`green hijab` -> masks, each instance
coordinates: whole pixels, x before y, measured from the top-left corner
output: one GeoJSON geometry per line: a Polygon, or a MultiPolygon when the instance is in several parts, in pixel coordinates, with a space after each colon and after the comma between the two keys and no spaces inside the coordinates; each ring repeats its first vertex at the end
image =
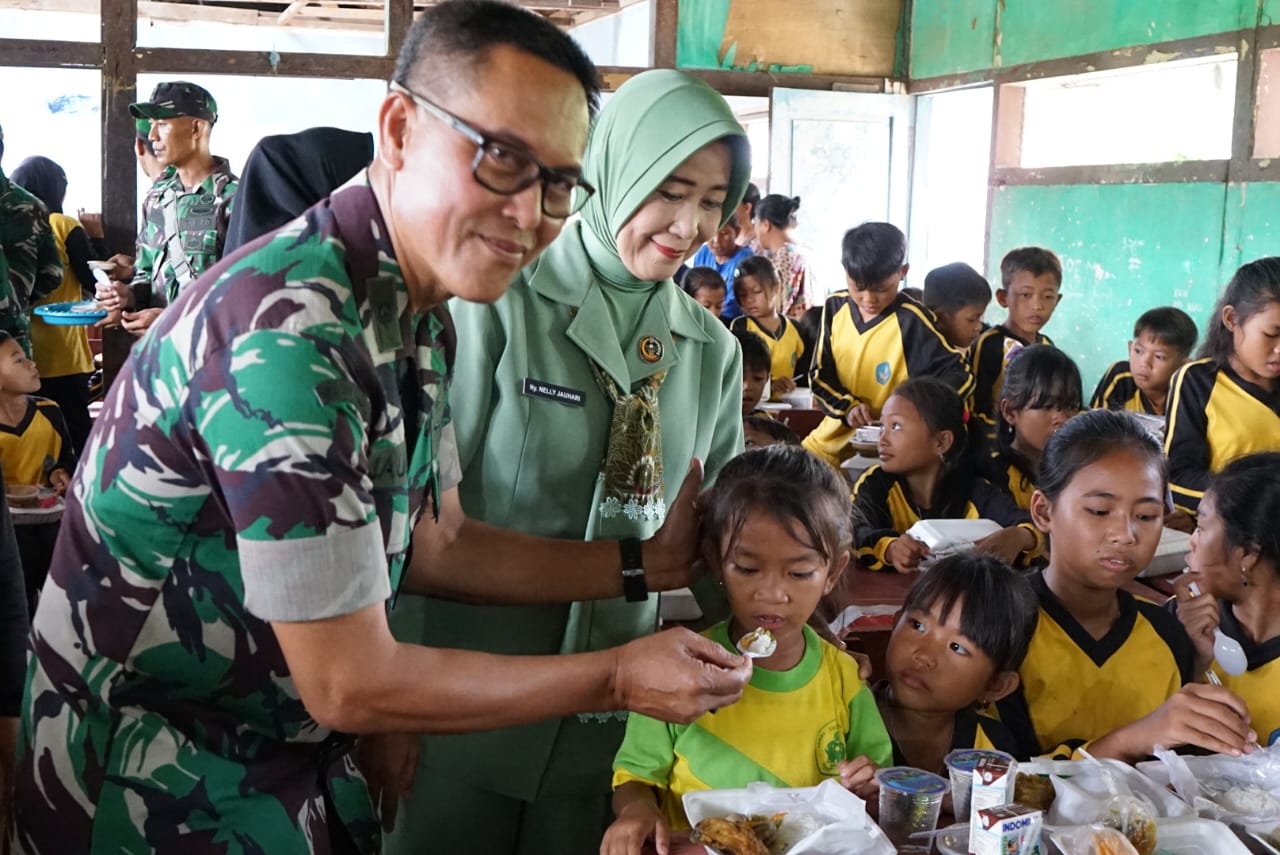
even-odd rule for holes
{"type": "Polygon", "coordinates": [[[653,192],[681,164],[700,149],[716,140],[726,141],[731,153],[731,179],[720,225],[727,221],[743,198],[750,176],[750,152],[746,134],[723,97],[704,82],[675,70],[661,69],[644,72],[628,80],[609,98],[596,120],[584,158],[584,179],[597,189],[582,211],[582,241],[592,268],[603,279],[618,285],[634,287],[644,284],[630,273],[617,254],[616,235],[653,192]]]}

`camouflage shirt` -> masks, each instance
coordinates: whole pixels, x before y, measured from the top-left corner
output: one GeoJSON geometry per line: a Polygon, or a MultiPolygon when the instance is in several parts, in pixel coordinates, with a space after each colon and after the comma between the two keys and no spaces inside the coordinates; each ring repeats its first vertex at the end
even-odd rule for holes
{"type": "Polygon", "coordinates": [[[349,758],[347,741],[318,724],[303,706],[269,622],[324,619],[384,602],[398,584],[412,532],[428,490],[448,490],[460,477],[446,397],[455,337],[446,308],[414,315],[378,205],[362,174],[261,246],[231,255],[190,286],[142,338],[113,386],[73,481],[52,566],[33,628],[14,811],[16,851],[33,853],[148,852],[288,853],[377,852],[379,833],[366,787],[349,758]],[[355,841],[351,851],[331,845],[335,827],[355,841]]]}
{"type": "Polygon", "coordinates": [[[229,223],[231,205],[238,183],[225,158],[215,157],[214,171],[199,185],[188,192],[173,166],[167,167],[155,181],[143,201],[143,222],[138,236],[133,287],[140,304],[156,307],[165,306],[173,301],[183,287],[214,265],[221,257],[229,223]]]}
{"type": "Polygon", "coordinates": [[[0,280],[0,328],[12,334],[30,355],[28,307],[51,293],[61,284],[63,269],[55,239],[49,224],[48,213],[43,203],[23,188],[13,184],[0,170],[0,256],[0,280]]]}

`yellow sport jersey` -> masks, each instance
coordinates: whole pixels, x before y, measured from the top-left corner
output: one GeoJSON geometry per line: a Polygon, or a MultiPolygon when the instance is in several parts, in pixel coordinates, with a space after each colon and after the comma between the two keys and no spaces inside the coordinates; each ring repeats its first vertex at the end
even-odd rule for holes
{"type": "Polygon", "coordinates": [[[1132,375],[1128,361],[1121,360],[1114,363],[1103,376],[1095,390],[1090,403],[1090,408],[1099,409],[1124,410],[1133,412],[1160,416],[1164,415],[1138,387],[1132,375]]]}
{"type": "Polygon", "coordinates": [[[1119,589],[1120,616],[1103,638],[1095,639],[1076,621],[1046,585],[1042,572],[1030,577],[1040,603],[1040,619],[1020,673],[1021,687],[996,705],[1001,720],[1013,732],[1021,747],[1020,757],[1048,754],[1067,759],[1081,746],[1154,711],[1193,677],[1194,653],[1191,641],[1175,617],[1156,605],[1119,589]]]}
{"type": "Polygon", "coordinates": [[[856,405],[867,404],[875,418],[896,387],[911,377],[933,376],[955,389],[962,398],[968,397],[974,383],[960,353],[950,347],[933,322],[931,312],[901,293],[883,312],[865,323],[847,290],[834,293],[824,302],[821,331],[810,368],[810,385],[815,405],[827,415],[802,443],[807,450],[835,465],[854,454],[848,444],[855,430],[847,425],[846,416],[856,405]]]}
{"type": "Polygon", "coordinates": [[[979,477],[970,478],[958,489],[950,487],[950,494],[939,495],[931,508],[921,508],[911,499],[905,479],[898,475],[885,472],[878,464],[864,471],[853,487],[852,500],[855,510],[854,553],[865,569],[876,571],[892,568],[885,556],[891,543],[921,519],[989,519],[1004,527],[1017,526],[1025,528],[1035,535],[1035,546],[1022,554],[1024,559],[1032,558],[1043,549],[1043,534],[1031,524],[1029,515],[1017,506],[1010,496],[979,477]]]}
{"type": "Polygon", "coordinates": [[[64,469],[69,476],[74,472],[76,464],[72,443],[61,411],[56,403],[48,399],[27,395],[28,408],[21,422],[15,426],[0,424],[0,465],[3,469],[5,483],[13,485],[49,485],[49,474],[56,469],[64,469]]]}
{"type": "Polygon", "coordinates": [[[1280,392],[1270,393],[1244,380],[1229,367],[1205,358],[1189,363],[1175,374],[1171,384],[1165,451],[1169,461],[1170,486],[1176,507],[1195,515],[1210,476],[1237,458],[1254,453],[1280,450],[1280,392]]]}
{"type": "Polygon", "coordinates": [[[999,404],[1002,394],[1004,372],[1010,358],[1020,349],[1031,344],[1042,344],[1053,345],[1052,339],[1039,333],[1034,342],[1028,342],[1001,324],[984,330],[970,346],[969,361],[974,377],[974,385],[971,411],[985,422],[990,433],[999,415],[999,404]]]}
{"type": "MultiPolygon", "coordinates": [[[[815,786],[826,778],[838,775],[839,762],[865,754],[880,767],[891,763],[891,743],[870,689],[858,676],[857,662],[804,626],[805,651],[799,664],[785,672],[756,668],[739,702],[704,715],[689,725],[667,724],[634,712],[628,716],[626,732],[614,762],[613,788],[635,780],[655,788],[665,818],[673,829],[689,828],[681,800],[685,792],[743,787],[758,780],[780,788],[815,786]]],[[[726,621],[710,628],[703,634],[733,651],[726,621]]]]}
{"type": "Polygon", "coordinates": [[[1280,636],[1257,643],[1253,642],[1242,629],[1229,604],[1220,601],[1220,629],[1224,634],[1240,643],[1246,655],[1248,667],[1244,674],[1228,675],[1215,661],[1211,667],[1225,686],[1244,700],[1250,713],[1252,726],[1257,734],[1259,743],[1264,746],[1280,743],[1280,636]]]}
{"type": "Polygon", "coordinates": [[[1020,509],[1029,511],[1030,499],[1036,488],[1033,478],[1029,475],[1021,461],[1013,452],[992,451],[981,468],[984,475],[990,482],[1011,495],[1020,509]]]}
{"type": "Polygon", "coordinates": [[[743,315],[730,322],[730,331],[746,330],[759,336],[765,341],[769,348],[771,356],[771,375],[773,379],[794,377],[797,362],[804,352],[804,343],[798,328],[794,322],[784,316],[779,316],[781,324],[776,335],[770,333],[753,318],[743,315]]]}

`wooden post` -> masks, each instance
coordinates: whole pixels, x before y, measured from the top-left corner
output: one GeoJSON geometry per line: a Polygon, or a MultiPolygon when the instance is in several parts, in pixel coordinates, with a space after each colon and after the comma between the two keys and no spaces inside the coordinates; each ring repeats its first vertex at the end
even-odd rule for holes
{"type": "Polygon", "coordinates": [[[650,62],[653,68],[675,68],[677,60],[678,0],[654,0],[652,7],[652,31],[653,35],[650,62]]]}
{"type": "Polygon", "coordinates": [[[385,13],[386,55],[394,61],[398,56],[408,30],[413,23],[414,5],[413,0],[385,0],[385,13]]]}

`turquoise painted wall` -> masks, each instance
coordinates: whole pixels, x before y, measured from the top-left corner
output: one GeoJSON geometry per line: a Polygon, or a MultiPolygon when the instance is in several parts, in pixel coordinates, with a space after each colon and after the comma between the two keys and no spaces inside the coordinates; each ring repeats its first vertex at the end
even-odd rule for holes
{"type": "Polygon", "coordinates": [[[1265,23],[1280,21],[1280,0],[1060,0],[1051,4],[1040,0],[914,0],[909,60],[910,76],[916,79],[967,72],[1231,31],[1254,26],[1261,10],[1265,23]]]}
{"type": "MultiPolygon", "coordinates": [[[[1202,329],[1230,269],[1224,272],[1223,223],[1228,196],[1222,183],[998,187],[994,194],[988,271],[993,284],[998,283],[1000,257],[1014,247],[1030,244],[1046,246],[1059,254],[1064,265],[1063,300],[1044,331],[1080,365],[1087,396],[1111,362],[1124,357],[1135,319],[1146,309],[1165,304],[1185,309],[1202,329]]],[[[1268,221],[1280,230],[1280,193],[1271,193],[1271,212],[1265,214],[1253,187],[1248,187],[1249,205],[1241,210],[1241,221],[1268,221]]],[[[1004,318],[994,301],[986,319],[993,324],[1004,318]]],[[[1232,254],[1230,268],[1239,263],[1232,254]]],[[[1273,191],[1280,185],[1263,185],[1273,191]]],[[[1279,245],[1272,239],[1271,252],[1279,245]]]]}

